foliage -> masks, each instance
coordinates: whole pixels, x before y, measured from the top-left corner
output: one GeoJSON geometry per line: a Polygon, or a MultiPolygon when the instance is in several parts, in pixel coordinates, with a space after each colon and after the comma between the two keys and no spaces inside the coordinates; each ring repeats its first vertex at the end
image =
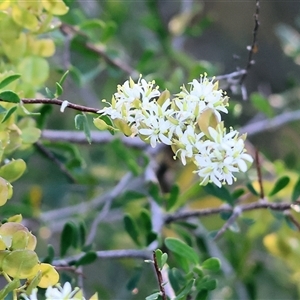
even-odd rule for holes
{"type": "MultiPolygon", "coordinates": [[[[185,9],[173,6],[179,12],[171,17],[167,27],[161,9],[162,1],[151,0],[128,3],[124,1],[6,1],[0,1],[0,164],[0,204],[1,208],[0,245],[0,272],[5,282],[0,291],[0,299],[99,299],[135,298],[158,299],[255,299],[264,297],[263,292],[293,298],[299,297],[299,220],[300,181],[296,164],[269,160],[267,151],[263,154],[251,149],[259,146],[244,133],[251,135],[262,121],[265,127],[279,125],[283,115],[289,122],[299,116],[278,112],[279,106],[274,105],[274,95],[267,96],[255,91],[249,95],[249,100],[242,105],[236,100],[245,98],[247,82],[257,50],[259,0],[254,9],[254,37],[244,69],[215,77],[221,70],[213,62],[194,59],[178,45],[204,33],[213,22],[200,3],[193,2],[185,9]],[[249,114],[258,114],[264,118],[236,131],[240,120],[249,114]]],[[[297,31],[281,23],[276,29],[285,53],[299,63],[299,39],[297,31]]],[[[298,88],[296,84],[279,96],[287,100],[290,92],[298,88]]]]}

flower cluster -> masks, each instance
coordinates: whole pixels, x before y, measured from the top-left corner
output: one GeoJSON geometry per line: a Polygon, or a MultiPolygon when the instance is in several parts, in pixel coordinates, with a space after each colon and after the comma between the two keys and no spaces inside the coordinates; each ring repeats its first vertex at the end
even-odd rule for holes
{"type": "Polygon", "coordinates": [[[160,92],[154,81],[148,82],[140,77],[138,81],[128,80],[122,85],[118,86],[117,90],[108,106],[99,111],[102,115],[110,116],[115,126],[128,136],[138,136],[153,147],[160,143],[170,145],[175,153],[174,158],[179,157],[184,165],[188,160],[193,162],[197,167],[196,173],[200,176],[202,185],[212,182],[220,188],[223,183],[232,184],[236,179],[233,173],[245,172],[253,160],[251,156],[245,153],[244,142],[245,136],[239,136],[238,132],[232,129],[227,133],[221,118],[221,112],[227,114],[228,98],[224,92],[218,88],[218,83],[208,79],[206,74],[201,76],[199,81],[194,79],[190,84],[190,91],[183,85],[180,91],[172,100],[169,91],[160,92]]]}

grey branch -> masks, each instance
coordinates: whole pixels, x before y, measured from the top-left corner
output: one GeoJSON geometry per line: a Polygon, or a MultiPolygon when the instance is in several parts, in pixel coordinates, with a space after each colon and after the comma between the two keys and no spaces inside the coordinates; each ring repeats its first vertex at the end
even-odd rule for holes
{"type": "MultiPolygon", "coordinates": [[[[148,260],[152,258],[152,252],[147,250],[127,249],[124,249],[120,250],[109,250],[97,251],[96,253],[98,258],[101,259],[115,259],[134,258],[139,259],[148,260]]],[[[54,260],[53,263],[54,266],[63,266],[68,265],[71,261],[76,261],[85,255],[85,253],[82,253],[77,255],[68,257],[64,259],[54,260]]]]}
{"type": "Polygon", "coordinates": [[[98,226],[101,221],[106,217],[109,212],[113,200],[119,195],[123,193],[127,186],[130,186],[130,182],[133,180],[133,176],[131,173],[127,173],[120,181],[111,192],[107,195],[105,203],[102,209],[92,223],[89,234],[87,238],[86,243],[88,245],[92,243],[92,242],[95,238],[97,231],[98,226]]]}
{"type": "MultiPolygon", "coordinates": [[[[112,135],[108,132],[96,131],[91,131],[91,137],[92,143],[101,144],[106,144],[111,142],[116,139],[121,139],[124,144],[130,147],[143,149],[148,147],[148,144],[136,137],[127,137],[119,135],[112,135]]],[[[42,135],[42,139],[48,140],[52,142],[61,142],[61,141],[74,143],[79,144],[89,144],[84,133],[80,131],[73,131],[47,130],[43,130],[42,135]]]]}
{"type": "Polygon", "coordinates": [[[297,111],[287,112],[283,113],[271,119],[267,119],[255,122],[247,125],[243,127],[238,130],[242,133],[247,133],[248,136],[254,135],[268,130],[274,129],[286,124],[300,119],[300,110],[295,110],[297,111]]]}
{"type": "MultiPolygon", "coordinates": [[[[166,215],[165,218],[165,224],[168,224],[175,221],[189,218],[193,217],[210,216],[208,215],[218,214],[222,212],[233,212],[234,208],[226,205],[227,206],[222,206],[218,208],[212,208],[196,210],[178,212],[173,214],[166,215]]],[[[251,204],[240,205],[239,208],[241,212],[259,209],[269,209],[277,211],[283,211],[288,210],[292,208],[294,208],[295,204],[283,202],[281,203],[273,203],[265,202],[261,201],[261,202],[257,201],[259,202],[249,203],[251,204]]]]}

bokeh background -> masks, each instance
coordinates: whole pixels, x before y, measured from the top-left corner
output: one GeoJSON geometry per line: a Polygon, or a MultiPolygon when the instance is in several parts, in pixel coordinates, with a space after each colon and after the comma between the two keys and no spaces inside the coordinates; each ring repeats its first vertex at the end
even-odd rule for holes
{"type": "MultiPolygon", "coordinates": [[[[103,49],[103,56],[85,48],[86,39],[72,34],[66,35],[59,31],[51,33],[57,44],[56,54],[51,60],[52,71],[47,85],[52,88],[63,70],[70,69],[71,73],[66,82],[63,97],[71,102],[98,108],[103,106],[102,99],[110,100],[118,84],[124,82],[130,74],[134,79],[141,73],[148,79],[155,79],[162,89],[167,88],[174,94],[180,91],[179,87],[205,71],[210,76],[224,75],[247,67],[249,52],[246,47],[252,44],[256,1],[199,1],[195,0],[157,1],[66,1],[71,8],[69,14],[61,18],[63,22],[87,31],[89,40],[103,49]],[[121,62],[123,68],[118,68],[105,57],[121,62]],[[102,20],[102,25],[91,26],[92,19],[102,20]]],[[[89,202],[109,191],[124,175],[130,168],[128,161],[136,163],[142,151],[129,149],[119,142],[101,144],[67,145],[62,141],[58,143],[44,140],[43,144],[59,158],[77,179],[77,183],[72,183],[58,167],[35,147],[19,153],[27,161],[28,171],[14,186],[14,201],[4,207],[3,215],[22,212],[27,219],[28,225],[40,238],[39,255],[46,255],[46,245],[52,242],[58,254],[61,229],[66,221],[85,221],[88,228],[98,212],[94,210],[62,214],[62,208],[89,202]]],[[[300,299],[299,266],[300,257],[299,234],[284,224],[281,216],[275,216],[268,212],[256,211],[245,216],[256,221],[254,225],[247,223],[241,224],[240,232],[229,232],[214,246],[207,237],[208,233],[221,227],[224,222],[219,216],[201,219],[203,227],[196,239],[204,257],[213,255],[222,257],[224,273],[219,275],[219,288],[210,299],[300,299]],[[277,250],[275,240],[283,247],[277,250]]],[[[300,1],[266,1],[260,0],[257,52],[254,56],[255,63],[250,69],[244,82],[248,97],[247,101],[243,99],[238,85],[231,85],[225,80],[220,83],[232,99],[231,114],[225,117],[225,123],[237,128],[280,115],[285,112],[300,110],[300,59],[300,1]],[[266,109],[261,109],[253,100],[259,96],[266,109]]],[[[95,290],[99,291],[102,299],[142,299],[156,288],[156,280],[150,266],[138,260],[99,260],[83,269],[88,294],[95,290]],[[135,279],[137,290],[133,293],[129,281],[135,279]]],[[[262,128],[259,133],[249,135],[249,151],[256,147],[262,154],[262,167],[266,190],[281,172],[288,172],[295,182],[299,172],[300,125],[298,120],[267,131],[262,128]]],[[[146,201],[137,197],[120,195],[115,201],[110,212],[100,225],[94,242],[96,250],[102,250],[135,247],[124,231],[122,217],[123,212],[134,212],[146,201]]],[[[172,159],[172,153],[167,149],[156,156],[157,163],[163,165],[166,170],[165,175],[169,185],[177,182],[184,192],[197,180],[172,159]]],[[[45,128],[56,130],[74,130],[74,112],[67,110],[62,115],[57,108],[50,108],[45,128]]],[[[201,190],[189,200],[191,207],[199,208],[220,206],[221,201],[206,195],[201,190]]],[[[271,200],[289,201],[290,190],[271,200]]],[[[170,226],[163,232],[171,236],[174,228],[170,226]]],[[[254,167],[249,176],[255,178],[254,167]]],[[[65,278],[70,278],[68,273],[64,273],[65,278]]]]}

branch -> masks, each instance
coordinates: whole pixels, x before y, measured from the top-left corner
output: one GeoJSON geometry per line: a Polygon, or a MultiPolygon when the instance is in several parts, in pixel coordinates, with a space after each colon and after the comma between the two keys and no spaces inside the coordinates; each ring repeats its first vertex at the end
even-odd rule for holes
{"type": "Polygon", "coordinates": [[[86,245],[88,245],[92,243],[95,238],[97,231],[98,226],[101,221],[105,218],[109,211],[111,207],[112,202],[117,196],[122,194],[126,188],[128,186],[129,186],[132,180],[132,175],[131,173],[127,173],[119,182],[111,192],[110,191],[109,197],[107,197],[104,205],[101,211],[98,215],[94,220],[91,226],[89,234],[86,241],[86,245]]]}
{"type": "Polygon", "coordinates": [[[159,286],[160,292],[160,294],[162,298],[162,300],[167,300],[167,297],[165,292],[163,279],[162,274],[158,265],[155,251],[153,251],[153,261],[156,274],[159,286]]]}
{"type": "Polygon", "coordinates": [[[260,162],[259,153],[257,149],[255,151],[255,160],[257,173],[258,181],[260,189],[260,199],[265,199],[264,192],[263,183],[262,179],[261,166],[260,162]]]}
{"type": "MultiPolygon", "coordinates": [[[[222,206],[218,208],[212,208],[197,210],[195,210],[179,212],[173,214],[169,214],[165,216],[165,224],[167,224],[171,223],[175,221],[189,218],[193,217],[210,216],[208,215],[218,214],[222,212],[233,212],[234,208],[230,206],[222,206]]],[[[294,209],[295,204],[282,202],[283,203],[256,202],[248,204],[242,205],[239,206],[241,212],[259,209],[269,209],[277,211],[283,211],[291,209],[291,208],[294,209]]],[[[299,204],[297,204],[298,208],[299,204]]]]}
{"type": "Polygon", "coordinates": [[[246,71],[246,73],[242,75],[241,79],[240,80],[240,84],[243,85],[244,80],[245,80],[249,70],[254,63],[253,58],[254,55],[257,51],[258,50],[257,45],[257,38],[259,26],[260,25],[259,20],[259,11],[260,7],[259,0],[256,0],[256,9],[254,15],[254,21],[253,38],[252,43],[249,49],[249,52],[247,64],[245,69],[246,71]]]}
{"type": "Polygon", "coordinates": [[[255,122],[252,123],[244,126],[238,130],[242,133],[247,133],[248,137],[268,130],[277,128],[283,125],[300,119],[300,110],[295,110],[297,111],[287,112],[283,113],[271,119],[267,119],[255,122]]]}
{"type": "MultiPolygon", "coordinates": [[[[64,101],[63,100],[55,99],[46,99],[48,98],[40,99],[31,99],[27,98],[25,99],[21,99],[21,102],[24,104],[51,104],[60,106],[62,105],[64,101]]],[[[93,108],[89,107],[76,104],[75,104],[68,102],[67,107],[78,111],[99,114],[98,111],[101,109],[93,108]]],[[[0,101],[4,101],[2,100],[0,99],[0,101]]]]}
{"type": "Polygon", "coordinates": [[[77,183],[77,181],[62,162],[49,150],[39,142],[36,142],[35,145],[38,149],[41,152],[57,165],[63,174],[64,173],[67,177],[73,183],[77,183]]]}
{"type": "MultiPolygon", "coordinates": [[[[127,249],[124,249],[120,250],[111,250],[97,251],[96,253],[98,258],[101,259],[122,259],[127,258],[140,259],[147,260],[151,259],[151,251],[145,250],[127,249]]],[[[77,255],[68,257],[64,259],[55,260],[51,263],[55,266],[66,266],[71,262],[79,260],[79,259],[85,255],[85,253],[82,253],[77,255]]]]}
{"type": "MultiPolygon", "coordinates": [[[[90,201],[83,202],[79,204],[68,207],[56,209],[49,211],[41,213],[40,219],[46,222],[55,222],[60,219],[64,220],[69,217],[79,213],[84,214],[97,209],[101,205],[107,201],[112,197],[115,197],[116,193],[115,191],[119,191],[119,183],[121,186],[122,179],[112,190],[108,192],[97,197],[90,201]]],[[[130,173],[131,178],[130,183],[125,186],[122,191],[123,193],[129,190],[134,190],[139,191],[144,189],[144,180],[140,177],[135,177],[130,173]]]]}
{"type": "MultiPolygon", "coordinates": [[[[96,131],[91,131],[91,139],[93,143],[100,144],[106,144],[111,142],[116,139],[121,139],[122,143],[127,146],[133,148],[144,149],[150,146],[149,145],[137,137],[127,137],[123,135],[112,135],[108,132],[96,131]]],[[[80,144],[89,144],[84,133],[80,131],[74,131],[52,130],[42,130],[42,139],[47,140],[53,142],[68,142],[80,144]]]]}
{"type": "MultiPolygon", "coordinates": [[[[104,47],[94,45],[94,44],[87,41],[88,42],[84,42],[84,46],[88,49],[102,57],[108,64],[117,68],[134,77],[138,76],[138,72],[122,61],[117,59],[113,59],[106,54],[104,47]]],[[[75,34],[84,37],[85,39],[89,39],[88,35],[81,31],[75,27],[65,23],[60,26],[60,29],[64,35],[73,35],[75,34]]]]}

